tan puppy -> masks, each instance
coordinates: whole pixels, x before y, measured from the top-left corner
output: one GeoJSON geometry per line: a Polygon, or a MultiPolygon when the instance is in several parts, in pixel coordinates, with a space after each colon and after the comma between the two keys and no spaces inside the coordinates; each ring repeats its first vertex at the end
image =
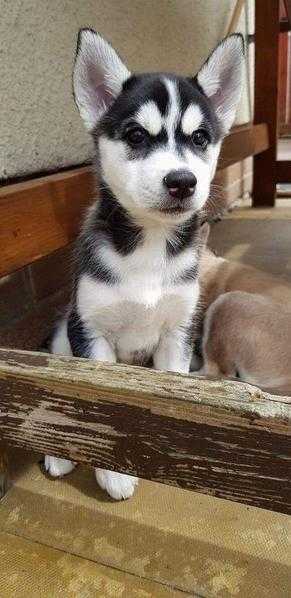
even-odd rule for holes
{"type": "MultiPolygon", "coordinates": [[[[200,270],[201,300],[202,312],[204,317],[202,343],[203,368],[198,373],[211,376],[238,377],[248,382],[282,393],[291,393],[291,285],[249,266],[229,261],[215,256],[206,246],[202,251],[200,270]]],[[[207,225],[203,225],[205,241],[207,236],[207,225]]]]}

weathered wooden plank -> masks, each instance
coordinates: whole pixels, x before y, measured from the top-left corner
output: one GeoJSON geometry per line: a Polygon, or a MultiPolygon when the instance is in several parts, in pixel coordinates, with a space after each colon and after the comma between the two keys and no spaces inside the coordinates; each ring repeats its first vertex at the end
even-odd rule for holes
{"type": "Polygon", "coordinates": [[[119,364],[109,364],[42,354],[0,349],[0,385],[1,437],[8,444],[68,458],[92,465],[134,474],[149,479],[252,505],[291,514],[291,450],[290,446],[291,426],[291,397],[282,397],[269,394],[249,385],[229,380],[223,381],[207,380],[119,364]]]}
{"type": "Polygon", "coordinates": [[[81,167],[74,170],[51,175],[20,183],[5,186],[0,189],[0,255],[0,276],[10,273],[33,262],[38,259],[68,245],[75,237],[79,229],[85,208],[92,202],[94,194],[93,180],[90,167],[81,167]]]}
{"type": "MultiPolygon", "coordinates": [[[[6,493],[8,489],[9,483],[8,459],[7,450],[6,452],[6,448],[0,441],[0,501],[6,493]]],[[[0,436],[1,438],[1,434],[0,432],[0,436]]]]}
{"type": "MultiPolygon", "coordinates": [[[[35,261],[69,244],[77,235],[85,208],[93,201],[94,193],[93,179],[90,167],[86,166],[67,172],[52,175],[12,185],[3,186],[0,190],[0,252],[1,256],[0,265],[0,276],[10,273],[35,261]]],[[[253,126],[249,124],[234,127],[224,142],[218,168],[223,168],[254,154],[268,149],[268,133],[266,125],[260,124],[253,126]]]]}

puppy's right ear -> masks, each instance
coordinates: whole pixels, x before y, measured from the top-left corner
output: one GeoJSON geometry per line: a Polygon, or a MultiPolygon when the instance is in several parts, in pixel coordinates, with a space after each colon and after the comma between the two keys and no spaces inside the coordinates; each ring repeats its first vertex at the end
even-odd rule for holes
{"type": "Polygon", "coordinates": [[[94,128],[101,117],[120,92],[123,84],[126,79],[130,77],[130,73],[118,55],[109,43],[93,30],[89,29],[81,29],[78,36],[77,51],[73,75],[73,86],[75,98],[80,114],[84,121],[86,128],[90,131],[94,128]]]}

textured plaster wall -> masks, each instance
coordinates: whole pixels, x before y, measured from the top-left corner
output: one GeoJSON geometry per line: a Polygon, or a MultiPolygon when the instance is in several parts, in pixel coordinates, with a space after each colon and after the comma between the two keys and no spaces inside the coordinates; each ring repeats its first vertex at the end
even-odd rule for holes
{"type": "MultiPolygon", "coordinates": [[[[195,73],[212,48],[222,38],[235,0],[13,0],[0,0],[0,179],[28,174],[44,170],[50,170],[82,162],[90,157],[90,140],[83,128],[73,101],[71,89],[71,74],[77,31],[82,26],[92,26],[109,38],[132,70],[165,70],[186,73],[195,73]]],[[[250,120],[248,102],[245,95],[239,114],[239,121],[250,120]]],[[[244,16],[239,27],[244,30],[244,16]]]]}

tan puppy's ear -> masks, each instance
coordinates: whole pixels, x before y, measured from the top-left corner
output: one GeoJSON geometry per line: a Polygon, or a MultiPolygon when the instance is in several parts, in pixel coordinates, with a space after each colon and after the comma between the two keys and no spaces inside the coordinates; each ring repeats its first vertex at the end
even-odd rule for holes
{"type": "Polygon", "coordinates": [[[209,222],[205,222],[201,225],[200,230],[200,239],[201,245],[206,245],[207,243],[210,231],[210,225],[207,223],[209,222]]]}

